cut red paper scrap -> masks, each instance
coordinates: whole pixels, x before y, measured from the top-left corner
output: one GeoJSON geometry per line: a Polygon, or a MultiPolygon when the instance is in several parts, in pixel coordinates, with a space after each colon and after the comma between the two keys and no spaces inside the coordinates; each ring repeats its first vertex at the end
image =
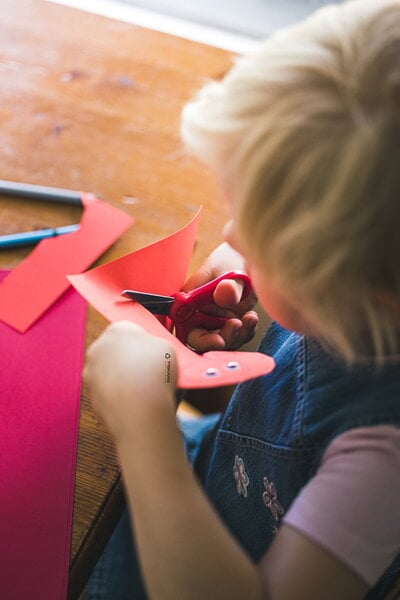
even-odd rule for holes
{"type": "MultiPolygon", "coordinates": [[[[200,355],[189,349],[167,330],[157,318],[141,305],[121,296],[123,289],[132,289],[148,293],[170,295],[181,289],[185,279],[193,249],[200,216],[200,210],[189,223],[177,232],[157,242],[125,256],[82,274],[69,276],[72,285],[101,313],[110,321],[125,320],[134,322],[156,336],[168,339],[176,350],[179,370],[178,385],[181,389],[214,387],[232,384],[266,374],[274,368],[273,358],[254,352],[214,351],[200,355]]],[[[168,375],[168,358],[166,358],[166,378],[168,375]]]]}
{"type": "MultiPolygon", "coordinates": [[[[0,322],[1,387],[0,408],[0,478],[1,482],[0,505],[0,595],[2,600],[64,600],[67,595],[74,489],[77,436],[86,315],[86,302],[71,288],[46,313],[27,333],[21,334],[0,322]]],[[[0,272],[1,280],[7,272],[0,272]]]]}
{"type": "Polygon", "coordinates": [[[75,232],[52,238],[42,240],[32,251],[6,278],[0,285],[0,320],[21,332],[25,332],[70,286],[66,277],[67,273],[84,271],[110,246],[116,241],[134,221],[130,216],[89,194],[82,193],[82,201],[84,209],[79,229],[75,232]]]}

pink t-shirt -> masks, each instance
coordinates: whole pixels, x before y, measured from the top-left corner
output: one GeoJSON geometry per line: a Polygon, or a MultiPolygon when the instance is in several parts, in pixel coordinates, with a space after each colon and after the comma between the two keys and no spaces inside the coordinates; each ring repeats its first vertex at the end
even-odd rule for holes
{"type": "Polygon", "coordinates": [[[366,428],[353,429],[337,437],[327,448],[317,473],[302,490],[291,506],[283,520],[323,547],[337,557],[371,586],[378,580],[400,550],[400,428],[392,426],[375,426],[366,428]]]}

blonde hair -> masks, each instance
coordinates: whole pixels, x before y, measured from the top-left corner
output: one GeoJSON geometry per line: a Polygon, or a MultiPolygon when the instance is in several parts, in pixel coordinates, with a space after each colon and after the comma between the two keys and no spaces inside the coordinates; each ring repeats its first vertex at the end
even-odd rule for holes
{"type": "Polygon", "coordinates": [[[399,351],[400,325],[400,105],[400,0],[355,0],[325,7],[301,24],[276,34],[261,45],[256,52],[240,58],[222,81],[209,83],[184,109],[182,116],[182,136],[188,148],[217,172],[232,200],[236,226],[247,253],[273,277],[277,277],[288,294],[302,309],[323,339],[331,343],[350,361],[366,355],[378,358],[399,351]]]}

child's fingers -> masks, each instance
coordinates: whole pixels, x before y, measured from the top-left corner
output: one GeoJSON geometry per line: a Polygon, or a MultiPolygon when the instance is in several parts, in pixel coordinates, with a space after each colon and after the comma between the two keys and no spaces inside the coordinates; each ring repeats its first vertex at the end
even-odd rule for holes
{"type": "Polygon", "coordinates": [[[246,313],[241,320],[237,319],[229,319],[219,333],[225,342],[225,349],[230,350],[238,349],[243,345],[250,341],[253,337],[258,323],[258,315],[253,311],[246,313]]]}
{"type": "Polygon", "coordinates": [[[253,309],[257,301],[256,297],[253,291],[243,300],[241,300],[244,285],[242,280],[237,279],[223,279],[217,286],[213,295],[215,304],[222,308],[229,309],[241,318],[244,314],[253,309]]]}
{"type": "Polygon", "coordinates": [[[214,301],[219,307],[224,308],[234,309],[240,302],[243,290],[243,283],[241,280],[227,279],[220,282],[215,289],[213,297],[214,297],[214,301]]]}
{"type": "MultiPolygon", "coordinates": [[[[241,300],[244,285],[242,280],[238,279],[223,279],[216,287],[213,295],[213,299],[215,304],[215,310],[217,313],[217,307],[224,309],[229,309],[239,316],[243,315],[247,311],[253,308],[256,303],[256,299],[252,291],[244,301],[241,300]]],[[[199,273],[197,276],[196,282],[197,286],[202,285],[210,280],[210,276],[206,276],[205,273],[202,273],[204,280],[199,278],[199,273]]],[[[189,280],[185,286],[185,289],[189,290],[193,289],[194,280],[189,280]]]]}
{"type": "Polygon", "coordinates": [[[243,316],[242,320],[235,318],[228,319],[223,328],[218,331],[209,331],[201,328],[193,329],[189,334],[187,340],[188,345],[198,352],[202,353],[213,350],[230,350],[237,349],[252,339],[255,333],[258,322],[258,315],[254,311],[250,311],[243,316]]]}
{"type": "Polygon", "coordinates": [[[225,341],[220,334],[221,333],[215,331],[211,332],[207,330],[199,328],[196,328],[191,331],[188,336],[186,341],[187,345],[197,352],[202,353],[213,350],[221,350],[225,349],[225,341]]]}

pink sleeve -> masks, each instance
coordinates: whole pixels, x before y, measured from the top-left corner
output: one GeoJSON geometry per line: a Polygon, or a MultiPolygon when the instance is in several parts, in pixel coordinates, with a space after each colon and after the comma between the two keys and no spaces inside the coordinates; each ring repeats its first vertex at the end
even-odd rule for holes
{"type": "Polygon", "coordinates": [[[317,473],[301,491],[284,518],[285,523],[295,528],[337,557],[371,586],[376,582],[400,550],[400,429],[393,426],[377,426],[351,430],[337,437],[326,450],[317,473]]]}

